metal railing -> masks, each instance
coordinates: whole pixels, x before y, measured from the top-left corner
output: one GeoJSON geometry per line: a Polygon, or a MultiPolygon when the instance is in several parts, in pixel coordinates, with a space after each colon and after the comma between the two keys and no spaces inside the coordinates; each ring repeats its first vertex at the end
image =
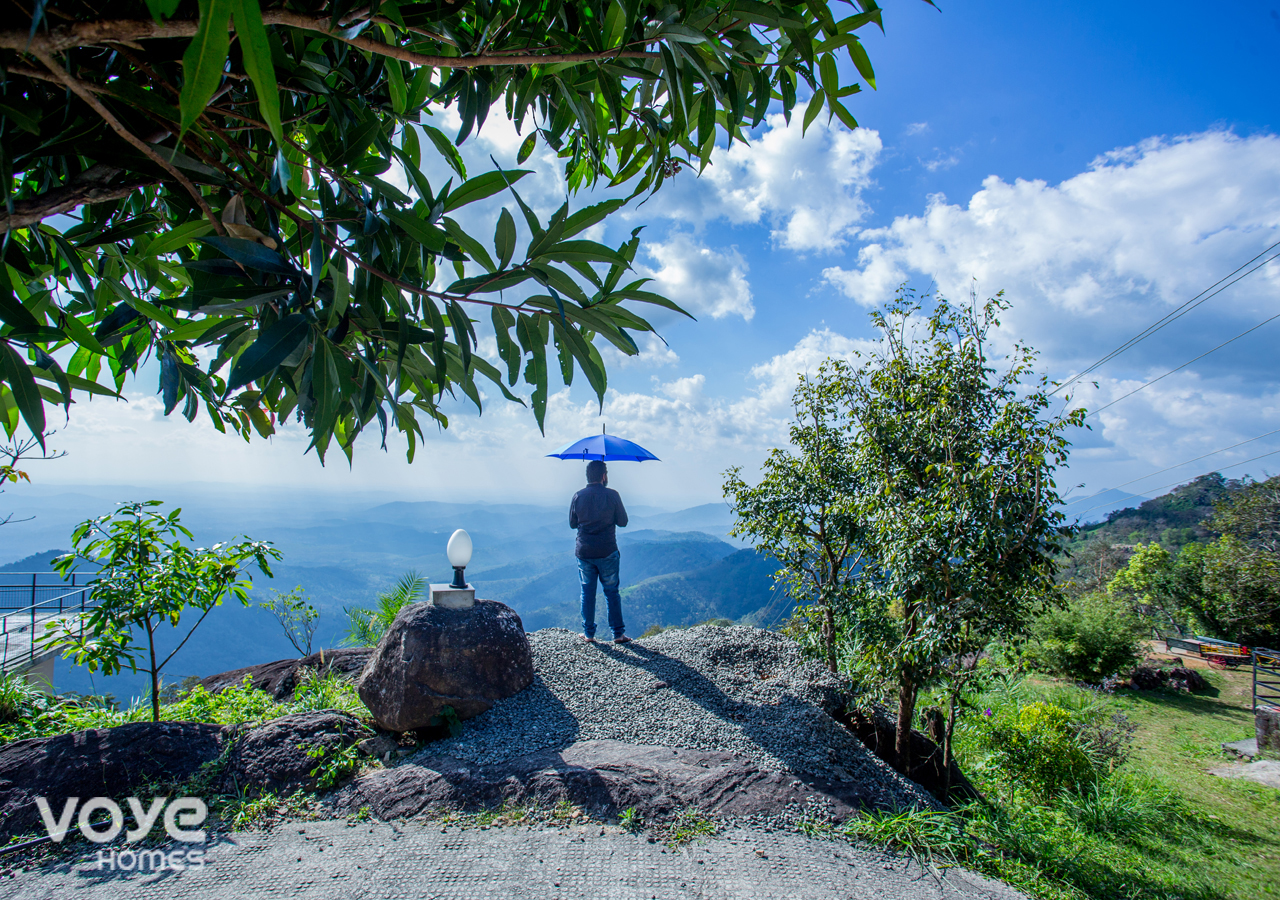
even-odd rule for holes
{"type": "Polygon", "coordinates": [[[1280,651],[1264,648],[1254,648],[1252,653],[1253,665],[1253,685],[1252,689],[1253,707],[1255,715],[1260,711],[1269,712],[1280,712],[1280,651]]]}
{"type": "Polygon", "coordinates": [[[24,663],[33,664],[47,654],[38,645],[37,625],[68,615],[82,615],[93,605],[96,599],[87,585],[76,583],[85,576],[72,575],[69,581],[46,573],[4,573],[0,577],[12,583],[0,583],[0,636],[3,646],[0,657],[0,671],[7,671],[24,663]]]}

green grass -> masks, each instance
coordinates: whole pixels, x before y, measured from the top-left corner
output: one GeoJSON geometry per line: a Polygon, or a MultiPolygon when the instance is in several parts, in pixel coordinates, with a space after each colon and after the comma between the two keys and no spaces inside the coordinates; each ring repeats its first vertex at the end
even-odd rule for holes
{"type": "Polygon", "coordinates": [[[1244,900],[1280,896],[1280,791],[1253,783],[1209,775],[1207,770],[1231,761],[1219,745],[1251,735],[1253,727],[1248,672],[1205,672],[1213,688],[1199,695],[1122,691],[1111,697],[1045,678],[1005,682],[981,695],[957,736],[957,756],[989,802],[974,802],[947,814],[926,811],[863,815],[841,829],[849,839],[906,852],[925,865],[960,864],[1007,881],[1031,895],[1048,900],[1244,900]],[[1095,759],[1095,776],[1048,796],[1033,793],[992,762],[994,754],[981,737],[983,727],[1008,710],[1040,701],[1069,709],[1074,720],[1110,724],[1118,712],[1135,726],[1127,754],[1095,759]]]}

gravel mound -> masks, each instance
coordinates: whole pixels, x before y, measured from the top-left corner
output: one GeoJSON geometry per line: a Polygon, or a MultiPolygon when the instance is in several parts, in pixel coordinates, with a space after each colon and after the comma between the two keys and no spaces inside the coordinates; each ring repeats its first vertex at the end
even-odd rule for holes
{"type": "Polygon", "coordinates": [[[935,805],[921,788],[897,774],[827,713],[839,709],[838,684],[823,668],[802,658],[794,642],[778,634],[742,626],[704,626],[682,631],[671,631],[626,645],[588,644],[578,634],[562,629],[545,629],[529,635],[536,675],[534,684],[473,720],[464,721],[460,735],[424,747],[423,756],[447,757],[476,766],[492,766],[542,750],[559,750],[581,741],[614,741],[627,744],[726,752],[747,759],[758,770],[874,785],[883,802],[899,806],[935,805]]]}

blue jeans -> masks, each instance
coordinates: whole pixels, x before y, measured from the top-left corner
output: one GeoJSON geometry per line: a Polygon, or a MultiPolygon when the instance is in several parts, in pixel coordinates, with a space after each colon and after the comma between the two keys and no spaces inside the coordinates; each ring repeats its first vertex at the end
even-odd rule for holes
{"type": "Polygon", "coordinates": [[[625,631],[621,610],[619,587],[619,572],[620,552],[615,550],[610,556],[596,559],[577,559],[581,586],[581,606],[584,636],[594,638],[596,630],[595,616],[596,612],[597,580],[602,585],[607,603],[608,621],[615,638],[623,635],[625,631]]]}

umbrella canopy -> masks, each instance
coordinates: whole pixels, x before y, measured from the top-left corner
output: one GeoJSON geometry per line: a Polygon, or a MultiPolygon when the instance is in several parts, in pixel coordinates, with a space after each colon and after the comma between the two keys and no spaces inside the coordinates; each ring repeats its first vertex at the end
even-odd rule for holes
{"type": "Polygon", "coordinates": [[[611,435],[602,434],[586,437],[565,446],[548,456],[561,459],[574,460],[631,461],[641,462],[649,460],[660,461],[656,456],[636,443],[611,435]]]}

